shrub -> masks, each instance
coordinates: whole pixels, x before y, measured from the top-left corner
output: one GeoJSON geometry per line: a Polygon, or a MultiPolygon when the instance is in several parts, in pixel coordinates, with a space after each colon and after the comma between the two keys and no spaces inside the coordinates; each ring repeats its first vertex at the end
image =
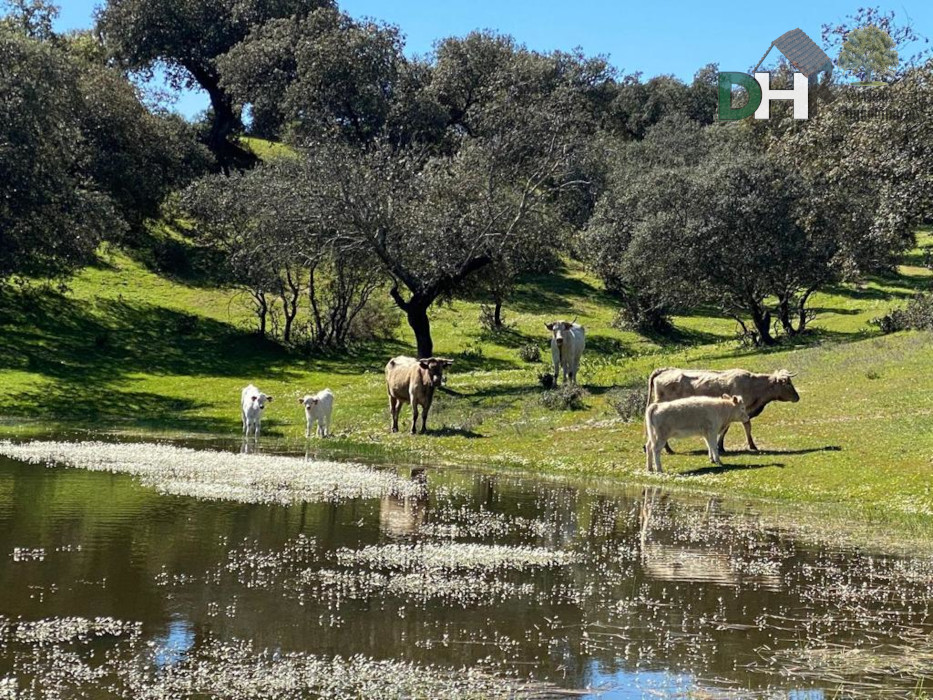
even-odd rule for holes
{"type": "Polygon", "coordinates": [[[871,323],[879,327],[882,333],[886,334],[906,330],[933,330],[933,294],[921,293],[913,297],[904,308],[894,310],[879,318],[872,319],[871,323]]]}
{"type": "Polygon", "coordinates": [[[519,357],[523,362],[532,363],[540,361],[541,357],[541,352],[539,346],[533,343],[529,343],[519,347],[518,352],[519,357]]]}
{"type": "Polygon", "coordinates": [[[358,313],[354,316],[350,324],[349,339],[353,341],[365,341],[389,339],[393,338],[396,330],[401,322],[401,312],[391,300],[375,294],[370,296],[358,313]]]}
{"type": "Polygon", "coordinates": [[[549,390],[553,388],[555,384],[555,377],[549,368],[538,372],[538,382],[545,390],[549,390]]]}
{"type": "Polygon", "coordinates": [[[637,422],[644,418],[647,399],[647,389],[643,386],[633,386],[616,389],[609,398],[608,402],[624,422],[637,422]]]}
{"type": "Polygon", "coordinates": [[[664,312],[657,310],[644,311],[632,306],[621,306],[610,325],[618,330],[634,332],[643,335],[664,335],[669,333],[674,329],[670,319],[664,312]]]}
{"type": "Polygon", "coordinates": [[[541,402],[548,410],[581,410],[585,408],[584,398],[588,394],[582,387],[575,385],[565,383],[559,387],[544,392],[541,396],[541,402]]]}

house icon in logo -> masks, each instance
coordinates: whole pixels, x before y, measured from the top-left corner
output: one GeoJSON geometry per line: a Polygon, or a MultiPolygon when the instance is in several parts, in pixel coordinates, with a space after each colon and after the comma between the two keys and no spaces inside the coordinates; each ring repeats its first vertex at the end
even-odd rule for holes
{"type": "Polygon", "coordinates": [[[821,48],[804,32],[798,27],[785,33],[773,41],[752,72],[756,72],[775,46],[785,56],[796,71],[805,75],[810,83],[816,83],[819,73],[823,72],[830,76],[833,69],[833,62],[821,48]]]}

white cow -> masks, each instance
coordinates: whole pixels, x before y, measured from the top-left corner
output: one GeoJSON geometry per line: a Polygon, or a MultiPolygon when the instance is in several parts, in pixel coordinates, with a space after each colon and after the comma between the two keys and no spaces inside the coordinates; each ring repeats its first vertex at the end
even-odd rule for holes
{"type": "Polygon", "coordinates": [[[579,366],[585,345],[585,328],[574,321],[568,322],[560,320],[545,324],[551,332],[551,347],[555,385],[557,382],[559,370],[562,370],[564,382],[576,383],[579,366]]]}
{"type": "Polygon", "coordinates": [[[709,457],[712,463],[721,465],[718,438],[724,427],[733,422],[747,422],[749,417],[742,397],[723,394],[721,398],[695,396],[661,403],[652,403],[647,408],[645,416],[647,439],[646,451],[648,471],[662,472],[660,456],[663,447],[672,437],[701,436],[707,444],[709,457]]]}
{"type": "Polygon", "coordinates": [[[260,435],[262,411],[264,410],[266,404],[272,402],[273,397],[265,394],[252,384],[250,384],[241,391],[242,422],[245,437],[249,437],[251,429],[257,439],[260,435]]]}
{"type": "Polygon", "coordinates": [[[307,395],[297,401],[304,406],[306,421],[306,438],[310,438],[312,427],[317,420],[317,436],[322,438],[329,435],[334,399],[334,394],[328,387],[314,395],[307,395]]]}

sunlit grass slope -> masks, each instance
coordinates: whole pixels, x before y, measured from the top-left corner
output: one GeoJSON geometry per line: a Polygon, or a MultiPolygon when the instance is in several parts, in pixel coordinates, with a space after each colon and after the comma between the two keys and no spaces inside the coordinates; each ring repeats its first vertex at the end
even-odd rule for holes
{"type": "MultiPolygon", "coordinates": [[[[400,326],[396,338],[335,354],[300,355],[252,335],[246,301],[229,290],[163,277],[117,250],[111,250],[73,280],[67,293],[6,291],[0,314],[0,372],[6,392],[0,434],[11,437],[47,434],[59,430],[119,431],[139,434],[236,436],[239,431],[239,389],[251,381],[275,397],[262,426],[268,446],[303,440],[303,416],[296,397],[329,386],[336,394],[335,433],[326,450],[436,463],[517,466],[532,470],[585,473],[652,481],[645,473],[640,422],[622,423],[611,404],[620,387],[643,383],[653,367],[677,365],[795,370],[801,401],[797,404],[773,404],[754,423],[761,454],[727,454],[725,468],[710,468],[696,444],[681,440],[678,454],[665,458],[663,482],[683,487],[798,501],[843,503],[883,518],[933,517],[933,351],[929,335],[912,332],[882,337],[869,322],[933,283],[920,249],[909,256],[897,275],[835,288],[814,298],[817,317],[806,343],[763,352],[738,346],[734,320],[703,311],[677,318],[674,339],[648,338],[611,327],[617,308],[598,282],[573,262],[557,273],[524,279],[505,311],[508,330],[493,334],[480,328],[480,302],[457,301],[432,313],[436,352],[456,359],[447,388],[437,397],[429,436],[390,435],[382,370],[388,357],[412,351],[409,329],[400,326]],[[583,411],[550,411],[541,404],[538,377],[545,364],[522,362],[517,348],[536,342],[547,359],[545,321],[576,316],[587,328],[587,347],[580,378],[588,392],[583,411]]],[[[933,236],[925,234],[920,247],[933,247],[933,236]]],[[[728,442],[739,448],[741,429],[728,442]]]]}

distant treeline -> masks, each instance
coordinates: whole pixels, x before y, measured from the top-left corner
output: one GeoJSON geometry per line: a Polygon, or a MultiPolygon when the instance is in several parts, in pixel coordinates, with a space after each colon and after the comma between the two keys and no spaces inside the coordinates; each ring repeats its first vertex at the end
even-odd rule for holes
{"type": "MultiPolygon", "coordinates": [[[[929,217],[933,177],[933,98],[927,57],[915,58],[893,83],[872,89],[825,81],[811,87],[811,119],[794,121],[788,104],[774,103],[768,121],[717,122],[717,66],[707,65],[687,84],[675,78],[619,74],[602,56],[529,50],[510,37],[484,31],[441,40],[428,57],[407,57],[400,28],[347,16],[333,2],[310,0],[110,0],[98,11],[95,30],[61,35],[51,29],[56,9],[42,0],[13,0],[0,26],[0,279],[62,278],[92,260],[102,240],[114,241],[130,250],[151,244],[152,220],[171,222],[186,249],[206,253],[211,281],[249,292],[260,332],[293,344],[341,346],[392,323],[391,305],[411,326],[421,357],[433,354],[429,311],[438,301],[466,295],[489,302],[484,320],[495,330],[519,276],[556,268],[564,255],[582,260],[619,300],[619,322],[642,332],[665,333],[673,314],[706,304],[735,318],[746,340],[765,345],[805,331],[812,316],[810,297],[824,286],[888,269],[913,242],[917,224],[929,217]],[[158,70],[166,75],[170,89],[201,88],[210,96],[210,110],[194,125],[168,113],[146,79],[158,70]],[[259,149],[256,137],[283,144],[259,149]]],[[[830,39],[878,17],[871,9],[826,32],[830,39]]],[[[791,79],[785,64],[772,79],[776,86],[791,79]]]]}

